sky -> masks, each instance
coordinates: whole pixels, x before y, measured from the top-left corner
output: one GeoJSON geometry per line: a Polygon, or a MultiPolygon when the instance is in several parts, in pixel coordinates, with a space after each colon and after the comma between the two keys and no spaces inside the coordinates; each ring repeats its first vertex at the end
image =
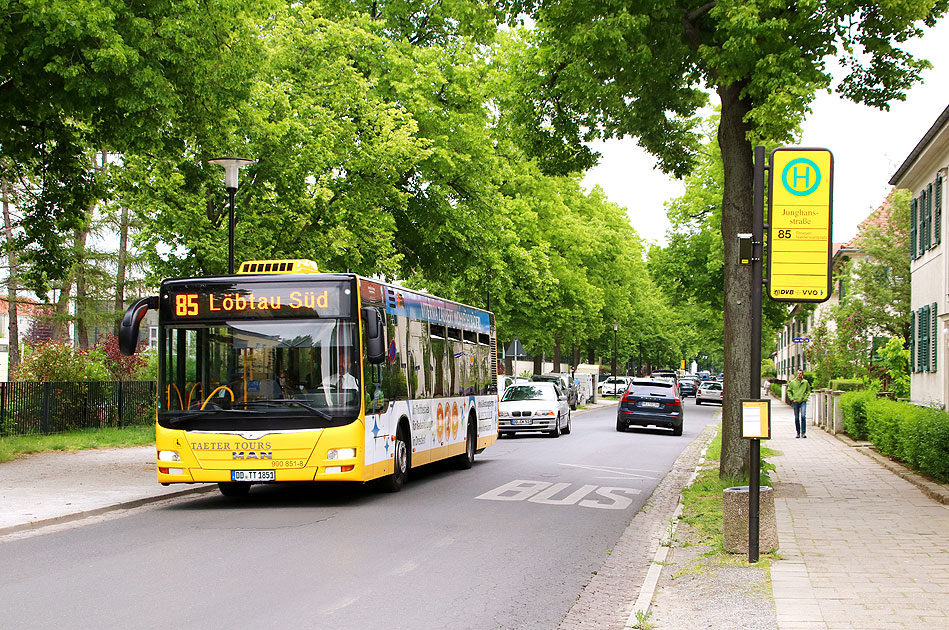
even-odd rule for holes
{"type": "MultiPolygon", "coordinates": [[[[802,137],[798,146],[828,148],[834,157],[833,226],[832,241],[846,242],[857,234],[857,225],[884,201],[891,187],[887,182],[949,103],[949,18],[944,18],[932,29],[928,29],[923,37],[906,44],[905,48],[919,58],[928,59],[934,67],[923,73],[921,82],[908,91],[906,101],[893,101],[889,112],[854,103],[825,92],[820,93],[812,104],[812,111],[802,126],[802,137]]],[[[633,139],[590,143],[602,155],[599,164],[588,172],[582,182],[587,189],[599,184],[611,201],[626,208],[632,225],[645,240],[664,244],[669,225],[663,204],[685,192],[683,185],[655,169],[655,159],[637,146],[633,139]]]]}

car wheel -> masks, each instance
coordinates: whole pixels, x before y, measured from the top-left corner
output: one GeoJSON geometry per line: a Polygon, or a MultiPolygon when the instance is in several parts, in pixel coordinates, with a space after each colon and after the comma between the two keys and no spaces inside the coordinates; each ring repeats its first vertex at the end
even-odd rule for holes
{"type": "Polygon", "coordinates": [[[626,428],[624,423],[622,421],[618,420],[617,419],[616,426],[616,430],[619,432],[625,432],[626,428]]]}
{"type": "Polygon", "coordinates": [[[702,404],[701,399],[697,398],[696,399],[696,405],[700,405],[702,404]]]}
{"type": "Polygon", "coordinates": [[[563,430],[563,434],[570,434],[571,432],[571,414],[568,410],[567,419],[567,421],[566,425],[563,430]]]}
{"type": "Polygon", "coordinates": [[[561,422],[560,416],[558,416],[555,423],[555,427],[551,432],[550,430],[550,435],[555,438],[559,438],[561,434],[560,420],[561,422]]]}
{"type": "Polygon", "coordinates": [[[673,436],[681,436],[683,433],[683,426],[684,425],[680,424],[678,426],[674,427],[673,428],[673,436]]]}

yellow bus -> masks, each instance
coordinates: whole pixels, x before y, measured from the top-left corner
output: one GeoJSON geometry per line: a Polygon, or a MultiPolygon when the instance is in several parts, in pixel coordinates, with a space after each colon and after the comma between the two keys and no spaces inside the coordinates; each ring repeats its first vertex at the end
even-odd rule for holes
{"type": "Polygon", "coordinates": [[[143,298],[128,308],[118,334],[122,351],[129,355],[137,349],[140,322],[149,309],[158,310],[158,407],[156,425],[157,477],[160,484],[216,482],[225,496],[243,496],[254,483],[340,481],[366,482],[377,479],[390,492],[402,489],[411,468],[450,458],[461,468],[471,468],[475,456],[497,439],[498,415],[496,333],[493,313],[353,274],[319,273],[315,263],[307,260],[245,261],[235,275],[164,280],[158,296],[143,298]]]}

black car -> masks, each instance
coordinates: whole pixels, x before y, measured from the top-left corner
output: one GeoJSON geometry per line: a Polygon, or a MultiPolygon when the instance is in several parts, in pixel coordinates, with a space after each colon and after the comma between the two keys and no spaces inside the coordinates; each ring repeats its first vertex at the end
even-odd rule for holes
{"type": "Polygon", "coordinates": [[[622,397],[618,406],[616,427],[621,433],[632,426],[654,426],[672,429],[674,436],[681,436],[683,429],[683,407],[677,384],[664,379],[635,379],[630,385],[622,397]]]}
{"type": "Polygon", "coordinates": [[[695,396],[698,388],[698,381],[694,378],[681,378],[679,382],[680,393],[683,398],[690,396],[695,396]]]}

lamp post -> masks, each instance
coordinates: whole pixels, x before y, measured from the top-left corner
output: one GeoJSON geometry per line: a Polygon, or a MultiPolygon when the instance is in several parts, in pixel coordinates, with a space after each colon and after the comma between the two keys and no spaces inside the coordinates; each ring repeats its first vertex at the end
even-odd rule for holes
{"type": "Polygon", "coordinates": [[[614,336],[613,353],[612,361],[611,366],[611,376],[615,378],[616,374],[617,358],[617,333],[619,325],[618,323],[613,323],[614,336]]]}
{"type": "Polygon", "coordinates": [[[241,167],[254,163],[254,161],[246,158],[234,157],[226,157],[208,160],[209,163],[216,164],[225,168],[225,186],[228,192],[229,196],[228,247],[228,274],[234,274],[234,242],[235,220],[235,198],[238,187],[238,172],[241,167]]]}

